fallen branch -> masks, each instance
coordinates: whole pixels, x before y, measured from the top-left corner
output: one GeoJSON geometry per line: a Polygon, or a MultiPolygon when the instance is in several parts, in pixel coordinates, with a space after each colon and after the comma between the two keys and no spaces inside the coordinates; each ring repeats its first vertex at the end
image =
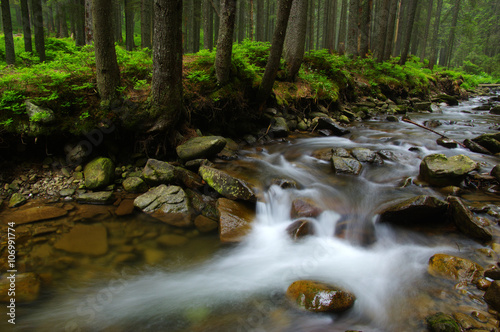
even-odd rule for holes
{"type": "Polygon", "coordinates": [[[460,142],[457,141],[448,137],[425,126],[417,123],[407,118],[403,117],[402,120],[403,121],[417,126],[421,128],[425,129],[442,137],[443,138],[451,140],[455,142],[459,145],[464,148],[466,148],[466,146],[460,142]]]}

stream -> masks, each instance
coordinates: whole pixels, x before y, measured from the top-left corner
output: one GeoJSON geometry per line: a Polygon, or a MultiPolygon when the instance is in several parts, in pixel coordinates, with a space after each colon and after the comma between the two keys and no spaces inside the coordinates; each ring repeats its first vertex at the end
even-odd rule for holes
{"type": "MultiPolygon", "coordinates": [[[[479,154],[462,148],[448,149],[436,144],[437,135],[408,123],[371,120],[353,124],[348,135],[341,137],[293,136],[284,141],[241,150],[239,160],[219,163],[215,166],[238,174],[256,186],[258,193],[257,213],[250,233],[240,244],[221,245],[216,234],[198,234],[190,230],[178,230],[137,214],[121,220],[111,216],[97,220],[108,229],[109,252],[104,258],[61,254],[42,241],[34,247],[32,257],[42,272],[50,270],[52,283],[36,302],[18,307],[15,331],[343,331],[426,331],[425,317],[438,311],[451,312],[489,311],[475,286],[457,287],[452,282],[430,276],[427,272],[428,258],[437,253],[445,253],[471,259],[485,267],[497,262],[482,245],[455,231],[399,228],[377,222],[377,215],[383,208],[403,199],[424,194],[446,199],[446,192],[420,184],[417,179],[420,162],[427,154],[442,153],[448,156],[464,154],[481,164],[480,173],[488,173],[499,161],[498,157],[479,154]],[[320,314],[301,311],[285,298],[286,287],[298,279],[312,279],[339,285],[355,294],[357,299],[353,308],[344,314],[320,314]],[[380,164],[364,164],[359,176],[334,174],[328,161],[319,157],[332,148],[350,148],[363,147],[395,157],[380,164]],[[293,221],[290,217],[291,202],[296,198],[310,198],[324,210],[317,218],[311,218],[316,234],[293,241],[285,230],[293,221]],[[187,239],[182,245],[163,248],[154,241],[158,235],[171,232],[187,239]],[[296,188],[283,189],[271,183],[275,178],[291,179],[297,183],[296,188]],[[58,263],[50,269],[44,266],[50,260],[58,263]],[[131,259],[122,258],[129,253],[131,259]]],[[[481,104],[481,98],[474,98],[455,107],[441,106],[441,111],[430,114],[411,113],[410,117],[417,123],[436,119],[443,124],[434,130],[458,141],[498,131],[498,116],[471,109],[481,104]]],[[[499,213],[499,195],[486,191],[468,192],[461,197],[476,207],[492,206],[499,213]]],[[[492,226],[493,237],[498,241],[499,226],[492,226]]]]}

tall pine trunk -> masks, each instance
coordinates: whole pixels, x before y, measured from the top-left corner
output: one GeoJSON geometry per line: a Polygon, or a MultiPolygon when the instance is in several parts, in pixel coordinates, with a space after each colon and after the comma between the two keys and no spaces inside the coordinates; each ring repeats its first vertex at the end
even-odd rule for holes
{"type": "Polygon", "coordinates": [[[288,25],[286,32],[284,51],[284,55],[287,66],[287,80],[294,82],[303,60],[305,49],[305,45],[308,10],[308,0],[294,0],[291,8],[288,25]]]}
{"type": "Polygon", "coordinates": [[[447,44],[447,50],[448,50],[444,65],[449,67],[451,63],[451,60],[454,48],[455,37],[458,20],[458,18],[460,10],[460,6],[461,0],[457,0],[454,2],[453,13],[452,24],[451,26],[450,33],[447,44]]]}
{"type": "Polygon", "coordinates": [[[203,0],[193,0],[193,16],[192,37],[192,52],[197,53],[200,49],[200,40],[201,18],[201,1],[203,0]]]}
{"type": "Polygon", "coordinates": [[[394,43],[395,34],[396,26],[396,21],[397,11],[399,4],[399,0],[390,0],[390,4],[388,24],[387,28],[386,39],[384,50],[384,54],[382,60],[388,60],[391,56],[394,43]]]}
{"type": "Polygon", "coordinates": [[[231,60],[233,39],[236,11],[236,0],[221,0],[220,15],[220,23],[215,62],[215,72],[219,85],[224,85],[229,81],[231,68],[231,60]]]}
{"type": "Polygon", "coordinates": [[[410,48],[410,44],[411,40],[413,27],[415,19],[418,2],[418,0],[409,0],[411,1],[408,7],[407,24],[405,31],[404,39],[402,42],[403,46],[402,47],[402,51],[400,60],[399,64],[404,65],[406,62],[410,48]]]}
{"type": "Polygon", "coordinates": [[[152,48],[152,0],[141,0],[141,48],[152,48]]]}
{"type": "Polygon", "coordinates": [[[126,35],[125,33],[126,43],[126,49],[127,51],[131,51],[135,48],[134,37],[134,28],[135,24],[134,19],[134,11],[133,0],[124,0],[125,16],[125,29],[126,35]]]}
{"type": "Polygon", "coordinates": [[[431,58],[429,62],[429,68],[432,69],[436,63],[437,57],[437,45],[439,34],[440,26],[441,14],[443,2],[443,0],[438,0],[436,12],[432,39],[431,44],[431,49],[432,53],[431,58]]]}
{"type": "Polygon", "coordinates": [[[121,0],[112,0],[113,2],[113,11],[112,15],[113,23],[113,30],[114,38],[115,42],[123,43],[122,26],[122,9],[121,0]]]}
{"type": "Polygon", "coordinates": [[[264,15],[264,0],[254,0],[256,4],[256,28],[255,33],[256,31],[255,40],[258,41],[263,41],[265,40],[264,33],[264,29],[265,27],[264,22],[265,18],[264,15]]]}
{"type": "Polygon", "coordinates": [[[1,0],[2,17],[2,21],[5,38],[5,57],[7,65],[11,65],[15,64],[15,50],[13,36],[13,32],[11,15],[10,6],[9,0],[1,0]]]}
{"type": "Polygon", "coordinates": [[[89,45],[92,43],[93,39],[93,33],[92,12],[92,0],[84,0],[85,2],[85,44],[89,45]]]}
{"type": "Polygon", "coordinates": [[[346,49],[346,35],[348,18],[347,16],[348,0],[342,0],[342,3],[339,28],[338,44],[337,49],[339,53],[340,54],[344,54],[346,49]]]}
{"type": "Polygon", "coordinates": [[[362,12],[361,14],[359,27],[360,38],[359,36],[360,44],[360,53],[361,57],[365,57],[368,55],[370,47],[370,40],[371,14],[372,10],[373,0],[362,0],[361,7],[362,12]]]}
{"type": "Polygon", "coordinates": [[[46,60],[45,47],[45,42],[43,22],[43,16],[41,0],[32,0],[33,14],[33,18],[35,38],[35,48],[41,62],[43,62],[46,60]]]}
{"type": "Polygon", "coordinates": [[[74,3],[74,9],[73,7],[74,14],[73,14],[75,22],[75,46],[84,46],[85,44],[85,0],[75,0],[74,3]]]}
{"type": "Polygon", "coordinates": [[[31,29],[30,18],[29,13],[28,0],[21,0],[20,4],[21,6],[22,19],[23,31],[24,41],[25,51],[30,53],[33,52],[32,43],[31,29]]]}
{"type": "Polygon", "coordinates": [[[358,26],[359,20],[359,5],[360,0],[350,0],[349,11],[349,18],[347,36],[347,54],[354,56],[358,56],[359,54],[358,40],[359,30],[358,26]]]}
{"type": "Polygon", "coordinates": [[[423,60],[426,56],[428,40],[431,23],[432,14],[433,8],[433,0],[428,0],[428,4],[426,16],[426,23],[424,29],[424,34],[422,38],[421,43],[419,54],[420,58],[423,60]]]}
{"type": "Polygon", "coordinates": [[[238,37],[237,39],[240,44],[245,39],[246,31],[246,25],[245,18],[246,6],[245,1],[237,1],[238,18],[237,33],[238,37]]]}
{"type": "Polygon", "coordinates": [[[213,13],[212,6],[210,0],[203,0],[203,24],[204,48],[209,50],[212,51],[213,47],[213,13]]]}
{"type": "Polygon", "coordinates": [[[376,25],[375,29],[376,33],[374,37],[374,45],[373,49],[374,53],[374,57],[380,62],[384,60],[384,52],[387,38],[388,22],[389,18],[390,0],[382,0],[380,8],[377,9],[377,15],[374,19],[376,25]]]}

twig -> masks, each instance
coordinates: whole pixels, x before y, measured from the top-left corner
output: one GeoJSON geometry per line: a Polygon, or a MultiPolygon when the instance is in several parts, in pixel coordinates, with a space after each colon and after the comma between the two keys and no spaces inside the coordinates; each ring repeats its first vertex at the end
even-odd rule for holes
{"type": "Polygon", "coordinates": [[[402,121],[415,125],[421,128],[425,129],[442,137],[443,138],[449,139],[453,141],[459,145],[464,148],[466,148],[467,147],[463,144],[440,133],[435,131],[434,130],[422,125],[408,119],[403,117],[402,121]]]}

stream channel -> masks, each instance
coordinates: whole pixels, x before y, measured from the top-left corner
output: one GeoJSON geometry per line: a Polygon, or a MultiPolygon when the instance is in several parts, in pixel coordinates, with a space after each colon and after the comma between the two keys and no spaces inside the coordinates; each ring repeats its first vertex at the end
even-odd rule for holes
{"type": "MultiPolygon", "coordinates": [[[[18,307],[15,331],[357,331],[426,331],[425,317],[436,312],[487,312],[488,308],[475,286],[456,287],[454,282],[430,276],[427,272],[429,258],[436,253],[445,253],[471,259],[486,267],[497,262],[488,247],[466,237],[455,230],[403,228],[377,222],[377,214],[384,208],[404,199],[424,194],[446,199],[447,193],[417,182],[422,157],[432,153],[442,153],[448,156],[465,154],[481,164],[480,173],[488,173],[499,161],[498,157],[479,154],[462,148],[448,149],[436,144],[437,135],[408,123],[371,120],[357,123],[350,127],[351,133],[342,137],[295,136],[283,141],[239,151],[239,160],[216,163],[217,168],[227,169],[250,181],[259,191],[256,216],[250,233],[240,244],[221,245],[216,234],[198,234],[190,230],[180,230],[152,220],[141,214],[119,219],[111,216],[97,221],[108,229],[109,252],[103,257],[62,254],[43,241],[32,248],[31,259],[36,273],[50,272],[51,283],[36,302],[18,307]],[[298,279],[312,279],[340,285],[354,293],[357,299],[353,308],[340,315],[312,313],[298,309],[284,297],[287,287],[298,279]],[[396,157],[381,164],[364,164],[359,176],[334,174],[329,162],[318,158],[323,152],[340,147],[348,149],[362,147],[396,157]],[[315,234],[293,241],[285,230],[293,221],[290,217],[291,202],[297,197],[313,199],[324,211],[313,220],[315,234]],[[186,237],[181,246],[163,248],[155,240],[157,236],[169,232],[186,237]],[[276,178],[293,179],[298,187],[283,189],[270,183],[276,178]]],[[[471,109],[481,104],[479,97],[455,106],[441,106],[441,111],[430,114],[409,114],[416,123],[437,119],[443,124],[435,130],[458,141],[497,131],[499,116],[471,109]]],[[[480,208],[487,206],[498,212],[499,196],[484,190],[466,192],[461,196],[467,204],[480,208]]],[[[493,217],[483,214],[490,220],[494,241],[499,239],[500,231],[493,217]]]]}

